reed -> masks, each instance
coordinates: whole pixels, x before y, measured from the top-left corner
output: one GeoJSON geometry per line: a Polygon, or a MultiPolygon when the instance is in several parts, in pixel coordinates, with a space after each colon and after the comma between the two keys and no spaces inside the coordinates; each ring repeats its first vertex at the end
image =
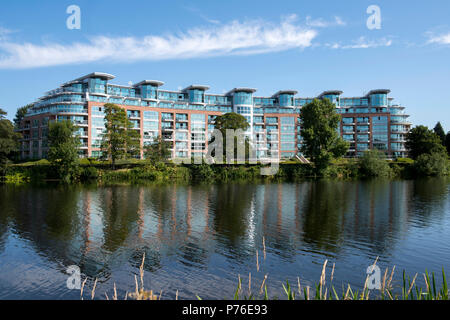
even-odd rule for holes
{"type": "MultiPolygon", "coordinates": [[[[378,290],[369,290],[367,277],[362,291],[352,289],[349,283],[345,288],[343,284],[340,295],[333,284],[335,268],[335,264],[333,264],[330,276],[330,281],[328,285],[326,280],[327,276],[326,268],[329,260],[325,260],[318,283],[314,284],[315,292],[311,293],[311,287],[305,284],[302,288],[300,277],[297,277],[297,293],[292,288],[288,280],[281,284],[286,300],[296,300],[300,299],[309,300],[419,300],[449,300],[449,293],[448,284],[444,269],[442,269],[442,276],[440,287],[438,287],[438,281],[434,272],[430,275],[426,269],[423,275],[425,286],[424,288],[420,287],[417,281],[419,275],[416,273],[412,279],[403,270],[401,285],[395,289],[401,294],[394,294],[393,278],[394,280],[395,265],[391,270],[389,276],[389,268],[386,268],[381,281],[381,288],[378,290]]],[[[240,275],[238,275],[238,281],[233,300],[261,300],[278,299],[279,297],[270,297],[268,291],[267,284],[268,274],[265,274],[261,284],[259,290],[256,294],[252,292],[252,275],[249,271],[248,284],[248,295],[242,295],[242,280],[240,275]]],[[[131,293],[126,293],[124,299],[130,298],[137,300],[162,300],[163,290],[160,290],[159,294],[155,294],[153,290],[144,290],[144,271],[145,255],[144,254],[139,270],[140,282],[135,274],[134,276],[135,284],[135,291],[131,293]]],[[[93,287],[91,291],[91,299],[95,298],[97,279],[95,279],[93,287]]],[[[112,300],[118,300],[117,288],[114,282],[112,300]]],[[[80,296],[83,301],[83,292],[87,278],[82,283],[80,296]]],[[[179,293],[177,289],[175,297],[175,301],[179,299],[179,293]]],[[[105,292],[105,298],[109,301],[109,295],[105,292]]],[[[200,296],[196,295],[196,299],[203,300],[200,296]]],[[[375,266],[379,258],[377,258],[372,266],[375,266]]]]}

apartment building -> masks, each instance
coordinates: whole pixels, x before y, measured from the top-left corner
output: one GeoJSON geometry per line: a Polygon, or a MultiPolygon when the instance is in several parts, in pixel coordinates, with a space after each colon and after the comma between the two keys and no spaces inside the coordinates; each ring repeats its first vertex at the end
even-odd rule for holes
{"type": "Polygon", "coordinates": [[[202,156],[206,153],[210,136],[214,128],[214,120],[216,116],[231,112],[235,112],[244,116],[250,125],[246,134],[250,137],[258,159],[267,158],[288,159],[299,155],[302,141],[299,115],[301,107],[315,99],[328,99],[336,105],[337,111],[343,116],[339,130],[342,137],[350,143],[349,156],[360,156],[365,150],[374,149],[382,150],[389,157],[406,157],[405,136],[411,126],[402,106],[395,104],[386,89],[373,90],[361,97],[342,97],[342,91],[325,91],[317,97],[300,98],[295,90],[282,90],[269,97],[258,96],[255,88],[237,87],[224,94],[211,94],[207,85],[191,85],[182,90],[173,91],[164,89],[164,82],[156,80],[144,80],[132,85],[119,85],[111,83],[115,76],[105,73],[95,72],[63,84],[58,88],[48,92],[36,101],[23,120],[19,131],[24,135],[21,144],[21,158],[41,159],[46,157],[48,150],[47,134],[49,121],[71,120],[75,125],[81,142],[79,150],[80,157],[97,157],[101,155],[100,145],[104,128],[104,103],[114,103],[125,109],[130,120],[133,124],[133,129],[140,132],[142,146],[152,143],[155,136],[160,136],[170,143],[173,158],[186,158],[202,156]]]}

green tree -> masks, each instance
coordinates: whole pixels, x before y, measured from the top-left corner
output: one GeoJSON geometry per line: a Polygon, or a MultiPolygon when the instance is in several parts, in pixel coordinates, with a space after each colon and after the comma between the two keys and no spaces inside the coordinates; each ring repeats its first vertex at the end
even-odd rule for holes
{"type": "Polygon", "coordinates": [[[48,159],[53,167],[54,167],[60,179],[68,183],[74,176],[77,171],[79,162],[78,149],[80,142],[79,136],[75,136],[76,129],[71,121],[67,120],[66,121],[54,122],[49,122],[48,138],[49,148],[48,155],[48,159]]]}
{"type": "MultiPolygon", "coordinates": [[[[237,130],[241,130],[245,132],[250,126],[245,117],[237,113],[232,112],[221,115],[215,118],[215,129],[219,130],[222,134],[223,140],[223,153],[224,157],[226,156],[227,144],[226,137],[226,133],[227,129],[237,130]]],[[[250,144],[249,140],[247,136],[245,136],[244,139],[238,139],[238,137],[234,137],[234,157],[236,158],[238,155],[238,147],[244,147],[245,152],[245,156],[248,160],[250,149],[250,144]]]]}
{"type": "Polygon", "coordinates": [[[145,148],[145,152],[144,152],[146,159],[148,159],[153,164],[166,161],[171,157],[170,144],[168,141],[163,140],[161,136],[160,135],[155,137],[154,138],[151,144],[147,145],[145,148]]]}
{"type": "Polygon", "coordinates": [[[14,120],[13,119],[15,128],[19,128],[21,122],[27,113],[29,109],[33,106],[33,104],[30,104],[26,105],[17,109],[14,120]]]}
{"type": "Polygon", "coordinates": [[[450,156],[450,131],[449,131],[446,136],[445,144],[447,149],[447,152],[450,156]]]}
{"type": "Polygon", "coordinates": [[[232,129],[234,130],[241,129],[245,132],[249,127],[249,123],[248,123],[246,118],[243,116],[237,113],[231,112],[232,113],[227,113],[222,115],[215,118],[215,129],[217,129],[221,131],[225,136],[225,130],[228,129],[232,129]]]}
{"type": "Polygon", "coordinates": [[[301,149],[302,153],[314,163],[316,174],[322,174],[323,170],[327,168],[333,158],[337,158],[345,155],[350,145],[340,137],[337,131],[340,121],[340,116],[336,111],[335,105],[327,99],[322,100],[314,99],[312,102],[304,106],[301,110],[300,116],[301,122],[301,134],[303,138],[303,143],[301,149]]]}
{"type": "Polygon", "coordinates": [[[426,126],[421,125],[417,126],[409,131],[406,137],[406,143],[405,145],[411,158],[416,159],[422,154],[441,153],[445,153],[445,148],[444,148],[438,135],[433,131],[428,129],[426,126]]]}
{"type": "Polygon", "coordinates": [[[21,135],[15,132],[13,124],[8,119],[4,119],[7,113],[4,110],[0,109],[0,166],[1,174],[4,175],[5,173],[6,165],[10,162],[18,148],[18,142],[21,137],[21,135]]]}
{"type": "Polygon", "coordinates": [[[136,130],[133,129],[133,123],[128,119],[126,110],[114,104],[108,104],[110,103],[104,105],[105,113],[105,132],[102,138],[101,148],[104,156],[112,161],[112,169],[115,169],[115,164],[118,159],[140,156],[141,149],[140,140],[140,133],[136,130]]]}
{"type": "Polygon", "coordinates": [[[378,150],[369,150],[364,152],[363,156],[358,160],[360,174],[365,177],[388,177],[391,173],[391,169],[385,158],[386,157],[384,153],[378,150]]]}
{"type": "Polygon", "coordinates": [[[425,176],[435,176],[444,175],[448,174],[449,170],[449,163],[446,154],[441,152],[435,152],[430,154],[426,153],[419,155],[414,164],[414,167],[418,175],[425,176]]]}
{"type": "Polygon", "coordinates": [[[433,130],[440,139],[443,146],[444,145],[445,147],[445,139],[446,137],[445,132],[440,122],[437,122],[437,123],[433,130]]]}

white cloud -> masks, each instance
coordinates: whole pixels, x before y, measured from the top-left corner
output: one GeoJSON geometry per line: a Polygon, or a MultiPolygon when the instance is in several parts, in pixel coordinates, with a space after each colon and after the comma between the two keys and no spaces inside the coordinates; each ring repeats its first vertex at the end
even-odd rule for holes
{"type": "Polygon", "coordinates": [[[2,27],[0,25],[0,41],[6,39],[6,38],[9,34],[13,33],[13,31],[2,27]]]}
{"type": "Polygon", "coordinates": [[[383,47],[387,47],[391,46],[393,42],[391,39],[387,38],[383,38],[375,40],[368,40],[364,37],[361,37],[349,44],[344,45],[340,43],[329,43],[325,45],[333,49],[363,49],[372,48],[383,47]]]}
{"type": "Polygon", "coordinates": [[[220,24],[220,21],[216,19],[212,19],[208,17],[202,13],[201,12],[198,8],[194,7],[186,6],[184,6],[185,9],[191,12],[196,14],[201,18],[209,23],[216,24],[220,24]]]}
{"type": "Polygon", "coordinates": [[[333,21],[327,21],[321,18],[313,19],[309,16],[307,16],[306,19],[306,25],[311,27],[322,28],[330,27],[335,26],[345,26],[346,22],[340,17],[339,16],[335,16],[333,21]]]}
{"type": "Polygon", "coordinates": [[[184,59],[213,56],[236,55],[248,55],[282,51],[296,48],[301,49],[311,46],[318,33],[311,28],[303,27],[296,23],[297,16],[292,15],[282,19],[280,23],[275,24],[260,20],[239,22],[235,21],[228,24],[213,27],[195,28],[180,34],[170,34],[165,36],[155,35],[149,35],[141,38],[133,37],[118,37],[98,36],[89,38],[88,42],[65,45],[54,43],[39,44],[27,43],[19,43],[8,41],[0,41],[0,68],[7,69],[18,69],[73,64],[100,61],[128,62],[148,60],[152,61],[172,59],[184,59]]]}
{"type": "Polygon", "coordinates": [[[436,36],[431,34],[429,34],[429,39],[427,43],[432,44],[450,45],[450,31],[449,33],[436,36]]]}

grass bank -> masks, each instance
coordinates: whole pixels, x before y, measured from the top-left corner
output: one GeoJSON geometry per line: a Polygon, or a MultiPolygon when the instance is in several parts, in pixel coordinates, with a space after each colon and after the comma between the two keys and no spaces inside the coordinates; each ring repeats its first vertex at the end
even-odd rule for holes
{"type": "MultiPolygon", "coordinates": [[[[199,182],[218,183],[234,181],[297,181],[307,179],[325,178],[342,179],[356,179],[377,177],[409,179],[421,176],[416,163],[410,159],[398,159],[394,161],[389,161],[371,158],[365,159],[340,159],[333,161],[320,177],[315,173],[313,164],[306,164],[295,161],[287,161],[280,163],[275,175],[261,176],[261,170],[265,165],[257,164],[243,164],[237,165],[215,164],[211,165],[203,164],[175,164],[171,162],[153,164],[144,160],[122,160],[117,162],[115,170],[111,170],[111,164],[106,161],[101,161],[82,159],[74,174],[73,181],[82,183],[87,182],[97,182],[101,184],[130,183],[184,183],[199,182]]],[[[4,181],[8,183],[37,183],[49,181],[58,181],[56,171],[47,160],[34,161],[8,165],[4,181]]]]}

